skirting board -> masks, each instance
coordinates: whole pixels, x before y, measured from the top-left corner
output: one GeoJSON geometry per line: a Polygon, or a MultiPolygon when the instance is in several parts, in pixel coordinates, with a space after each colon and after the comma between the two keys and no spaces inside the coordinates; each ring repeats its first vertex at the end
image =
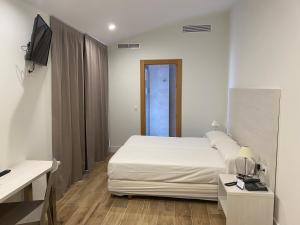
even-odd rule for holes
{"type": "Polygon", "coordinates": [[[109,148],[109,152],[112,153],[114,153],[118,151],[121,146],[110,146],[109,148]]]}

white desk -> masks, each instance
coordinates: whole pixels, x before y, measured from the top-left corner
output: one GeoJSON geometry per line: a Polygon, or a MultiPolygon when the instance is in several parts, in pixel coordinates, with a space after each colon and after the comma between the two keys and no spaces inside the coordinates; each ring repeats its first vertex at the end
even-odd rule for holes
{"type": "MultiPolygon", "coordinates": [[[[0,178],[0,203],[2,203],[6,200],[20,191],[24,189],[24,200],[28,201],[32,200],[32,182],[42,176],[47,174],[47,181],[51,170],[53,162],[51,161],[44,161],[26,160],[15,166],[7,169],[11,169],[11,172],[1,177],[0,178]]],[[[50,209],[54,219],[54,224],[57,224],[56,215],[56,207],[55,192],[54,188],[50,194],[50,209]]]]}
{"type": "Polygon", "coordinates": [[[1,177],[0,178],[0,203],[4,202],[6,200],[20,191],[25,188],[31,185],[33,181],[46,174],[51,170],[52,165],[52,161],[33,161],[29,160],[21,163],[11,168],[11,172],[1,177]]]}

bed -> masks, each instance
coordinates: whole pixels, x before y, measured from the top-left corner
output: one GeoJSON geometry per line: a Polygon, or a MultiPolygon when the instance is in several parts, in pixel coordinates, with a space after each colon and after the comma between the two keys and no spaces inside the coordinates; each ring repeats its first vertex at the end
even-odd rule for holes
{"type": "Polygon", "coordinates": [[[119,150],[110,160],[108,166],[108,187],[109,191],[116,195],[142,195],[161,196],[181,198],[189,198],[211,200],[216,200],[217,196],[217,191],[218,175],[228,171],[225,161],[219,151],[211,147],[208,138],[189,138],[159,137],[132,136],[119,150]]]}
{"type": "Polygon", "coordinates": [[[221,173],[235,173],[235,160],[240,149],[240,145],[250,147],[254,154],[256,162],[262,163],[268,169],[268,173],[262,175],[261,179],[268,185],[271,190],[275,190],[276,165],[280,104],[280,90],[270,89],[229,89],[227,132],[231,137],[225,134],[226,138],[214,138],[210,134],[205,138],[181,138],[159,137],[132,136],[118,151],[110,160],[108,166],[108,189],[112,194],[119,195],[144,195],[194,199],[213,200],[217,200],[218,175],[221,173]]]}

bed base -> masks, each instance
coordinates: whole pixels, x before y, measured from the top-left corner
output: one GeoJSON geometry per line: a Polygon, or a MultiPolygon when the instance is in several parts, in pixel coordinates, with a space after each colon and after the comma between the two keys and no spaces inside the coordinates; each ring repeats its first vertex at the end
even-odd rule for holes
{"type": "Polygon", "coordinates": [[[179,183],[175,183],[153,182],[139,181],[117,180],[112,180],[108,179],[108,189],[113,195],[120,196],[128,196],[128,198],[132,198],[134,196],[144,196],[167,197],[176,198],[191,199],[195,199],[213,201],[217,201],[218,185],[214,184],[201,184],[179,183]]]}

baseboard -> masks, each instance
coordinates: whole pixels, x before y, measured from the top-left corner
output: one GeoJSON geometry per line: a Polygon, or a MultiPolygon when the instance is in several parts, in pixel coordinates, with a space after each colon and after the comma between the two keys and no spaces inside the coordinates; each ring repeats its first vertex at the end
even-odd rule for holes
{"type": "Polygon", "coordinates": [[[274,216],[273,223],[275,225],[279,225],[279,224],[276,218],[274,216]]]}
{"type": "Polygon", "coordinates": [[[112,153],[114,153],[118,151],[121,146],[110,146],[109,148],[109,152],[112,153]]]}

